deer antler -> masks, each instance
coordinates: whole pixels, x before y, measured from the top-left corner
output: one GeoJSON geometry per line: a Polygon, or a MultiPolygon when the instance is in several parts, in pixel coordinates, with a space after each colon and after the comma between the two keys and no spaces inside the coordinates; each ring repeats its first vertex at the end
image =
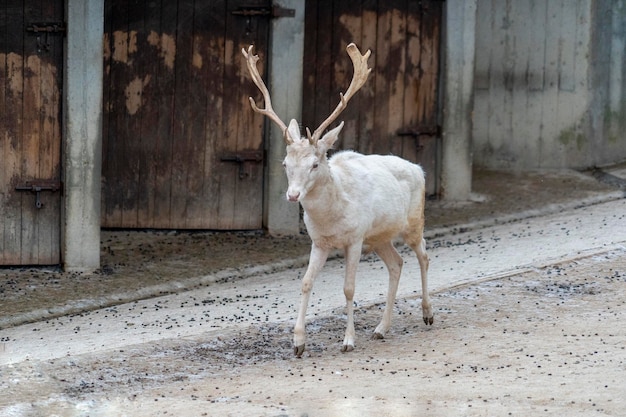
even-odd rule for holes
{"type": "Polygon", "coordinates": [[[350,43],[346,49],[352,61],[354,69],[354,73],[350,85],[345,94],[340,93],[340,102],[328,118],[311,134],[307,127],[307,132],[308,140],[312,145],[316,145],[322,134],[347,106],[348,102],[354,95],[365,83],[372,68],[368,68],[367,61],[372,52],[369,49],[363,56],[355,43],[350,43]]]}
{"type": "Polygon", "coordinates": [[[247,66],[251,76],[255,84],[261,92],[263,96],[265,104],[265,109],[260,109],[256,104],[253,98],[249,96],[249,99],[252,109],[256,112],[266,116],[276,123],[281,130],[284,138],[287,144],[291,144],[293,141],[289,136],[287,132],[287,127],[283,121],[278,116],[273,109],[269,92],[260,75],[256,64],[259,59],[258,55],[253,55],[252,53],[253,45],[250,45],[247,52],[243,47],[242,49],[242,53],[246,59],[247,66]]]}

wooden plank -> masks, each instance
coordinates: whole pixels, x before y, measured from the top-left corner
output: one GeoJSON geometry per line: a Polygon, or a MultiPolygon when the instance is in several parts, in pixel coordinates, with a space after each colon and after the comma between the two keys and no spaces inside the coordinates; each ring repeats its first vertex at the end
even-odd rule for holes
{"type": "Polygon", "coordinates": [[[131,198],[127,191],[131,188],[132,179],[125,168],[130,157],[127,145],[127,116],[125,89],[131,81],[127,70],[128,62],[128,0],[111,0],[106,10],[105,20],[109,30],[109,40],[111,55],[107,87],[110,91],[110,100],[107,107],[108,114],[106,118],[108,125],[108,135],[104,140],[106,144],[105,149],[106,153],[103,159],[103,194],[104,198],[103,227],[126,227],[129,216],[124,214],[125,201],[131,198]]]}
{"type": "MultiPolygon", "coordinates": [[[[420,111],[420,104],[418,100],[421,88],[421,69],[420,65],[421,61],[422,23],[422,7],[420,3],[416,2],[409,2],[407,8],[406,41],[406,59],[404,75],[404,85],[405,93],[403,107],[403,113],[404,123],[402,129],[418,126],[421,120],[418,115],[420,111]]],[[[415,162],[418,162],[418,139],[411,137],[403,137],[402,154],[405,159],[415,162]]]]}
{"type": "Polygon", "coordinates": [[[178,16],[176,34],[176,59],[174,69],[176,83],[175,90],[173,113],[173,126],[171,207],[172,213],[181,217],[180,222],[182,227],[190,216],[187,205],[187,199],[190,192],[188,185],[188,180],[192,172],[190,168],[192,150],[192,140],[190,127],[194,113],[192,91],[194,87],[190,81],[192,77],[191,70],[193,56],[192,51],[193,16],[193,0],[180,0],[178,4],[178,16]]]}
{"type": "Polygon", "coordinates": [[[367,82],[359,93],[360,115],[360,130],[358,134],[359,139],[358,146],[358,151],[365,154],[370,154],[374,152],[374,144],[379,140],[378,132],[375,131],[376,109],[376,104],[375,95],[378,75],[376,71],[376,62],[378,58],[378,52],[376,48],[377,42],[377,15],[378,17],[377,2],[374,0],[364,0],[362,3],[362,18],[361,51],[364,52],[370,49],[372,53],[369,59],[369,66],[373,69],[370,74],[367,82]]]}
{"type": "Polygon", "coordinates": [[[391,68],[396,69],[396,66],[390,62],[390,45],[392,25],[392,12],[385,6],[379,4],[379,8],[377,17],[376,60],[372,71],[376,73],[375,86],[375,101],[374,108],[375,114],[374,129],[376,140],[372,147],[373,153],[380,154],[387,154],[391,152],[391,144],[389,140],[388,131],[389,124],[388,119],[390,111],[389,101],[390,91],[389,77],[391,68]]]}
{"type": "MultiPolygon", "coordinates": [[[[204,178],[203,191],[206,214],[206,223],[205,227],[216,228],[220,217],[219,207],[220,197],[220,185],[219,170],[221,162],[219,153],[222,140],[223,120],[224,80],[223,76],[225,64],[223,59],[226,35],[226,23],[222,17],[226,14],[226,1],[212,1],[210,10],[203,14],[203,18],[207,19],[207,24],[200,26],[209,28],[206,33],[206,44],[202,58],[204,63],[203,70],[206,74],[205,79],[206,86],[205,125],[204,140],[205,144],[204,165],[204,178]]],[[[253,84],[248,95],[254,94],[253,84]]]]}
{"type": "Polygon", "coordinates": [[[441,18],[441,10],[438,2],[430,2],[427,7],[423,8],[421,23],[420,55],[418,76],[415,81],[418,84],[417,89],[417,122],[419,125],[430,126],[437,124],[437,93],[439,74],[439,53],[441,18]]]}
{"type": "Polygon", "coordinates": [[[319,27],[317,23],[318,17],[318,2],[314,1],[305,1],[305,26],[304,45],[303,68],[303,92],[304,94],[302,106],[302,118],[301,122],[303,126],[311,128],[315,125],[316,120],[316,96],[310,93],[317,91],[317,79],[315,70],[318,60],[317,40],[319,27]]]}
{"type": "Polygon", "coordinates": [[[387,137],[390,142],[390,152],[395,155],[403,156],[403,141],[405,140],[397,135],[397,131],[404,128],[405,124],[404,117],[405,78],[406,56],[406,1],[402,0],[389,1],[391,18],[390,39],[389,63],[388,67],[389,71],[387,75],[389,84],[389,110],[387,131],[385,132],[387,137]]]}
{"type": "MultiPolygon", "coordinates": [[[[420,67],[418,83],[418,112],[417,117],[418,125],[433,127],[439,125],[438,114],[439,106],[438,93],[440,70],[440,50],[442,19],[442,3],[435,1],[431,1],[422,4],[421,19],[421,38],[420,67]]],[[[422,135],[415,145],[419,145],[417,160],[422,166],[426,174],[426,195],[433,195],[437,193],[437,188],[439,171],[437,157],[440,140],[434,135],[422,135]]]]}
{"type": "Polygon", "coordinates": [[[4,213],[3,218],[3,265],[20,265],[22,254],[21,244],[22,236],[21,219],[22,201],[23,197],[21,193],[13,191],[20,178],[21,161],[20,154],[22,145],[23,127],[23,81],[24,65],[23,54],[24,44],[23,5],[21,1],[13,1],[5,5],[4,11],[5,21],[5,30],[3,34],[5,64],[4,71],[6,75],[4,79],[5,103],[2,118],[4,153],[2,162],[3,170],[6,174],[6,189],[10,190],[2,201],[4,213]]]}
{"type": "MultiPolygon", "coordinates": [[[[262,225],[262,205],[263,169],[262,164],[247,163],[244,167],[244,178],[240,177],[240,169],[238,164],[230,164],[234,166],[235,193],[234,198],[234,209],[231,229],[259,229],[262,225]]],[[[230,143],[235,145],[236,152],[242,152],[250,150],[263,151],[262,136],[264,121],[262,116],[256,113],[248,111],[249,102],[245,93],[248,89],[240,82],[233,82],[232,99],[228,100],[230,109],[225,106],[225,114],[230,113],[231,128],[225,125],[234,135],[230,143]]],[[[241,80],[243,74],[247,72],[244,61],[241,57],[241,49],[252,43],[256,44],[260,50],[268,51],[267,37],[269,32],[269,21],[265,19],[256,19],[250,23],[240,24],[235,23],[227,33],[232,37],[233,55],[230,59],[230,49],[227,44],[225,59],[225,63],[232,62],[234,80],[241,80]]],[[[258,0],[254,5],[263,6],[270,6],[266,0],[258,0]]],[[[263,64],[267,67],[267,59],[263,59],[263,64]]]]}
{"type": "MultiPolygon", "coordinates": [[[[350,59],[346,52],[346,46],[353,41],[361,49],[362,15],[359,2],[347,2],[335,1],[332,8],[336,25],[333,31],[336,35],[335,47],[333,90],[337,94],[331,97],[331,107],[336,106],[339,102],[338,92],[346,92],[353,75],[353,67],[350,59]]],[[[357,149],[361,108],[362,91],[359,91],[351,100],[347,108],[329,128],[333,128],[343,120],[344,124],[337,147],[343,149],[357,149]]],[[[363,54],[367,50],[360,49],[363,54]]]]}
{"type": "MultiPolygon", "coordinates": [[[[318,18],[317,22],[318,28],[327,28],[317,31],[316,54],[316,61],[313,66],[316,81],[314,93],[310,98],[304,98],[304,100],[311,99],[315,101],[315,117],[309,126],[312,132],[321,124],[332,111],[334,100],[330,97],[335,97],[339,94],[333,90],[333,83],[334,71],[332,63],[333,51],[333,40],[332,35],[334,26],[332,12],[332,8],[322,2],[314,2],[318,4],[318,18]]],[[[311,96],[311,91],[307,93],[311,96]]]]}
{"type": "Polygon", "coordinates": [[[140,116],[140,123],[141,139],[139,147],[142,156],[138,158],[138,166],[140,185],[137,191],[137,226],[141,228],[155,228],[169,223],[169,216],[163,216],[159,208],[164,202],[169,209],[169,199],[161,202],[157,197],[157,177],[158,167],[167,162],[169,153],[157,158],[161,136],[160,125],[160,107],[163,83],[162,78],[166,70],[163,65],[159,50],[149,42],[150,34],[161,34],[161,4],[145,0],[141,5],[141,9],[136,12],[137,19],[141,19],[142,24],[137,26],[137,50],[134,60],[142,87],[141,93],[142,97],[140,116]]]}
{"type": "Polygon", "coordinates": [[[157,115],[156,124],[157,132],[151,154],[149,172],[153,177],[152,208],[151,221],[155,228],[173,228],[177,221],[177,213],[173,212],[171,204],[173,183],[172,179],[173,149],[175,139],[173,134],[175,123],[173,117],[176,86],[175,70],[177,17],[178,7],[175,2],[161,2],[161,12],[159,17],[156,11],[150,18],[149,25],[148,42],[151,56],[158,71],[158,76],[153,85],[155,95],[154,99],[155,111],[157,115]]]}
{"type": "MultiPolygon", "coordinates": [[[[50,36],[48,40],[49,44],[49,51],[43,57],[41,79],[42,111],[40,115],[41,130],[44,136],[40,138],[39,155],[39,178],[60,181],[61,177],[61,116],[61,106],[62,100],[61,93],[63,82],[63,51],[64,43],[63,36],[50,36]]],[[[58,264],[61,260],[61,234],[60,230],[61,220],[61,192],[47,193],[42,193],[43,211],[39,210],[38,241],[38,254],[39,264],[58,264]]],[[[42,1],[40,6],[41,20],[46,21],[56,22],[64,21],[64,2],[59,0],[53,1],[42,1]]]]}
{"type": "Polygon", "coordinates": [[[222,10],[215,9],[216,4],[207,5],[196,2],[193,5],[193,18],[190,44],[191,60],[187,63],[190,76],[189,83],[191,87],[189,93],[191,114],[189,114],[187,122],[189,131],[188,150],[189,148],[188,170],[186,182],[187,193],[186,198],[186,208],[187,214],[184,227],[190,229],[204,228],[210,221],[212,213],[207,212],[207,203],[209,198],[204,193],[206,181],[205,160],[206,146],[205,133],[207,112],[206,108],[207,104],[208,78],[212,77],[204,67],[204,52],[207,47],[208,34],[207,13],[218,13],[222,10]]]}
{"type": "MultiPolygon", "coordinates": [[[[23,125],[20,152],[20,172],[19,177],[21,182],[38,179],[39,142],[43,135],[40,124],[40,113],[42,109],[41,84],[41,60],[38,55],[39,49],[36,38],[25,36],[24,47],[23,107],[22,119],[23,125]]],[[[24,265],[38,264],[37,230],[39,214],[36,209],[34,196],[30,193],[22,193],[21,218],[21,253],[20,263],[24,265]]],[[[33,2],[26,2],[24,10],[24,22],[39,21],[38,9],[40,5],[33,2]]]]}

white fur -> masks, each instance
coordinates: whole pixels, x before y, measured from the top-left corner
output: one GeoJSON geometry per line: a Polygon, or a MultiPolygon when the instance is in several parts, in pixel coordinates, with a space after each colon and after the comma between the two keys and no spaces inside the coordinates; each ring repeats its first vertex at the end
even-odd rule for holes
{"type": "Polygon", "coordinates": [[[345,250],[346,272],[344,287],[348,320],[342,351],[352,351],[355,344],[353,313],[353,301],[356,271],[363,246],[366,245],[377,253],[385,263],[389,271],[389,286],[386,305],[382,320],[373,333],[376,338],[383,338],[391,326],[391,317],[403,261],[393,246],[392,240],[399,235],[416,252],[420,266],[422,282],[422,305],[424,322],[432,325],[433,317],[427,287],[428,259],[423,238],[425,192],[424,174],[420,166],[394,156],[366,155],[348,151],[341,152],[328,159],[325,155],[337,139],[343,123],[326,134],[315,144],[301,137],[297,122],[292,120],[287,131],[292,142],[288,146],[284,164],[289,184],[286,196],[291,201],[298,201],[304,209],[304,220],[312,242],[309,265],[302,282],[301,303],[294,331],[294,352],[300,357],[305,348],[305,316],[311,290],[315,279],[326,261],[330,250],[337,248],[345,250]]]}

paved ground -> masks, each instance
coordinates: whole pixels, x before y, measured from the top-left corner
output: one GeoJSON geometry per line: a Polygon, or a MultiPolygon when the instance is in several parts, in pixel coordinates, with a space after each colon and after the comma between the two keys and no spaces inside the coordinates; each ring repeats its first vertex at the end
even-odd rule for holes
{"type": "MultiPolygon", "coordinates": [[[[373,257],[364,257],[357,280],[357,350],[347,354],[339,354],[344,327],[341,259],[330,261],[315,286],[309,311],[307,352],[300,361],[292,357],[291,336],[303,267],[296,263],[254,271],[244,280],[229,274],[213,281],[186,281],[187,288],[176,293],[97,308],[87,301],[67,303],[85,312],[46,318],[0,330],[0,416],[173,415],[265,415],[272,416],[427,415],[623,415],[626,362],[626,333],[620,324],[626,313],[626,199],[614,188],[588,191],[584,198],[524,209],[524,215],[499,212],[495,218],[483,217],[461,226],[440,227],[429,239],[431,289],[435,311],[435,325],[426,328],[421,319],[417,261],[404,249],[405,265],[391,333],[383,342],[368,339],[381,316],[386,282],[382,264],[373,257]]],[[[34,270],[17,270],[15,281],[34,270]]],[[[39,274],[60,277],[58,270],[39,274]]],[[[578,192],[577,187],[570,187],[570,196],[578,192]]]]}

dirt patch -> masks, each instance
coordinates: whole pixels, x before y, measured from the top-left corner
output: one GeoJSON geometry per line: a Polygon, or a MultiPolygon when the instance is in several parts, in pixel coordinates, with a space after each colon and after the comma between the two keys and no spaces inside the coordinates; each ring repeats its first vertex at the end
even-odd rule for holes
{"type": "Polygon", "coordinates": [[[347,416],[490,415],[548,415],[593,416],[622,414],[626,403],[623,394],[623,376],[626,369],[626,329],[618,324],[626,319],[626,260],[623,250],[558,264],[506,278],[452,289],[433,295],[437,309],[434,327],[423,326],[418,298],[398,299],[392,329],[386,340],[371,340],[369,336],[382,316],[382,305],[361,306],[356,310],[357,350],[347,354],[339,353],[345,324],[342,309],[308,323],[308,349],[302,360],[293,358],[291,348],[291,323],[272,323],[182,340],[170,340],[127,348],[42,362],[24,362],[2,369],[0,415],[179,415],[347,416]]]}
{"type": "MultiPolygon", "coordinates": [[[[211,275],[220,272],[234,276],[257,266],[272,264],[291,259],[302,259],[305,264],[311,241],[305,233],[295,237],[273,238],[260,231],[239,232],[177,231],[140,230],[136,231],[102,231],[101,269],[92,274],[74,274],[62,272],[58,267],[18,268],[0,268],[0,318],[35,312],[28,320],[49,317],[78,310],[107,306],[127,301],[128,295],[144,289],[174,282],[182,282],[190,278],[211,275]],[[85,299],[96,300],[93,304],[83,303],[85,299]],[[68,311],[67,305],[76,305],[68,311]]],[[[473,179],[474,201],[455,203],[440,201],[429,201],[426,208],[427,230],[505,216],[550,205],[569,204],[591,197],[603,195],[616,189],[597,181],[591,176],[571,171],[519,173],[484,171],[475,171],[473,179]]],[[[185,286],[165,285],[164,291],[170,292],[185,286]]]]}

